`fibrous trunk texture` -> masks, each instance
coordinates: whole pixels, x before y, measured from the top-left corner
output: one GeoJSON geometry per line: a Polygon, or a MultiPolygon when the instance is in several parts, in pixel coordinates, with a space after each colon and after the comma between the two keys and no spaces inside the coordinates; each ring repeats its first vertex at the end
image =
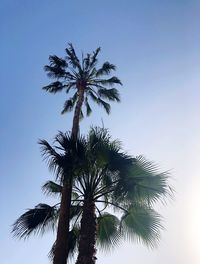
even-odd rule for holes
{"type": "Polygon", "coordinates": [[[65,183],[62,190],[61,201],[60,209],[58,226],[57,233],[56,245],[55,246],[53,263],[56,264],[65,264],[67,263],[68,253],[69,252],[68,248],[69,242],[68,244],[69,234],[69,217],[70,213],[71,195],[72,186],[71,183],[65,183]]]}
{"type": "MultiPolygon", "coordinates": [[[[69,251],[69,229],[70,211],[71,201],[72,183],[72,179],[65,182],[63,188],[61,196],[61,203],[59,217],[58,225],[57,234],[56,244],[54,252],[53,264],[66,264],[67,262],[68,255],[69,251]]],[[[73,117],[72,135],[76,141],[79,131],[79,122],[81,110],[84,99],[84,89],[79,89],[78,92],[78,100],[75,108],[74,119],[73,117]]]]}
{"type": "Polygon", "coordinates": [[[96,260],[96,250],[95,246],[96,240],[96,222],[95,205],[94,201],[93,201],[89,199],[84,200],[83,211],[81,222],[81,228],[79,246],[79,252],[76,264],[95,264],[96,260]]]}
{"type": "Polygon", "coordinates": [[[76,139],[78,135],[79,131],[79,123],[81,110],[84,99],[84,89],[82,88],[81,87],[78,91],[78,100],[76,105],[73,119],[72,136],[76,139]]]}

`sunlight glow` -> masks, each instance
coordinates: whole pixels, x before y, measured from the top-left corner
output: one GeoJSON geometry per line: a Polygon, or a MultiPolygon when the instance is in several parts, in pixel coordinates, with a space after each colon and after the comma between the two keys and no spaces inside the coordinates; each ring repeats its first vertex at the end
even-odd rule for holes
{"type": "Polygon", "coordinates": [[[186,217],[184,225],[186,237],[186,243],[188,248],[188,252],[190,256],[194,259],[199,259],[200,257],[200,250],[199,252],[200,246],[200,190],[200,181],[198,178],[198,180],[194,182],[191,186],[188,197],[187,208],[185,208],[186,217]]]}

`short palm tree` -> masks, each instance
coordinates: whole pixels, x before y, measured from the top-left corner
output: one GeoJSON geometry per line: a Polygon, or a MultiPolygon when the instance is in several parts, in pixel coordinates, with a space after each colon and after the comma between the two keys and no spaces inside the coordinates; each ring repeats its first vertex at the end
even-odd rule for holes
{"type": "MultiPolygon", "coordinates": [[[[73,92],[72,96],[65,101],[62,113],[71,111],[75,108],[74,112],[72,130],[72,136],[76,139],[79,132],[79,122],[83,115],[82,107],[84,103],[86,110],[86,114],[90,115],[92,111],[89,101],[91,98],[91,100],[104,108],[109,115],[110,111],[110,105],[107,101],[120,101],[118,90],[114,86],[122,83],[116,76],[108,77],[112,71],[116,69],[115,65],[108,62],[103,63],[102,67],[97,68],[98,61],[97,57],[100,51],[99,47],[91,54],[87,54],[84,58],[83,54],[80,61],[77,56],[72,44],[69,44],[65,51],[66,51],[66,58],[61,58],[55,55],[49,57],[49,65],[45,65],[45,70],[50,78],[55,79],[55,81],[42,88],[51,93],[56,93],[65,90],[66,94],[73,92]]],[[[72,184],[70,177],[68,179],[64,184],[62,191],[61,201],[61,205],[57,235],[57,241],[55,251],[54,264],[65,264],[67,259],[68,251],[66,250],[68,242],[69,232],[69,219],[71,198],[72,184]]]]}
{"type": "Polygon", "coordinates": [[[133,158],[129,156],[121,151],[121,144],[117,141],[112,141],[109,135],[105,129],[90,130],[87,146],[86,159],[83,169],[75,179],[73,189],[77,192],[78,202],[81,196],[83,200],[81,225],[78,252],[78,256],[76,264],[95,264],[96,256],[96,233],[101,238],[101,242],[107,242],[110,246],[118,242],[119,238],[124,238],[128,237],[137,238],[148,245],[153,246],[159,237],[159,232],[162,227],[160,223],[160,216],[154,211],[153,206],[157,200],[161,200],[171,193],[167,182],[168,173],[158,173],[157,168],[152,163],[147,161],[142,157],[133,158]],[[119,211],[122,215],[120,220],[114,215],[107,212],[102,213],[107,207],[114,212],[119,211]],[[100,203],[103,204],[103,210],[97,206],[100,203]],[[105,236],[107,231],[107,227],[110,233],[108,237],[105,236]],[[96,214],[99,214],[98,220],[96,214]]]}
{"type": "MultiPolygon", "coordinates": [[[[111,248],[117,244],[121,238],[133,237],[143,241],[148,245],[153,246],[159,237],[159,231],[161,227],[160,221],[160,217],[153,209],[154,202],[161,199],[169,193],[167,183],[167,175],[164,173],[158,174],[156,168],[150,163],[141,158],[133,158],[121,152],[121,147],[118,141],[112,141],[106,130],[98,129],[92,129],[86,141],[81,138],[82,146],[82,150],[78,157],[82,159],[80,163],[76,161],[76,173],[73,183],[73,195],[71,207],[71,226],[69,244],[69,252],[73,254],[75,247],[79,252],[77,260],[77,264],[90,264],[95,263],[96,257],[96,238],[100,247],[107,248],[111,248]],[[112,209],[120,211],[122,215],[121,219],[110,213],[104,212],[106,208],[112,209]],[[77,247],[77,241],[79,241],[79,245],[77,247]]],[[[54,228],[57,219],[60,203],[52,206],[41,204],[32,209],[30,209],[17,220],[14,225],[14,234],[21,237],[25,237],[29,235],[33,232],[43,231],[50,226],[54,228]]],[[[51,182],[47,182],[42,188],[48,194],[61,193],[63,186],[59,184],[51,182]]],[[[55,158],[49,160],[49,164],[52,169],[58,168],[57,164],[54,167],[55,158]]],[[[53,251],[55,254],[55,245],[53,251]]],[[[60,171],[64,170],[61,167],[60,171]]],[[[66,137],[62,134],[63,138],[66,137]]]]}

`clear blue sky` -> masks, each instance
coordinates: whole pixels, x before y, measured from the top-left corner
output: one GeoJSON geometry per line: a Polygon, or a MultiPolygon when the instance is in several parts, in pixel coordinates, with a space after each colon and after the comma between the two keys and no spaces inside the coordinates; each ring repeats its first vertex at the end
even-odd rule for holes
{"type": "Polygon", "coordinates": [[[58,130],[66,131],[71,128],[71,115],[60,116],[60,112],[65,99],[65,94],[53,96],[42,91],[41,87],[49,83],[43,70],[50,54],[64,55],[64,50],[68,42],[72,42],[78,51],[90,52],[99,46],[103,47],[99,61],[108,60],[118,66],[117,73],[124,85],[121,89],[122,104],[113,105],[112,113],[109,117],[100,109],[95,108],[92,116],[81,123],[81,130],[86,133],[91,124],[101,125],[103,119],[105,127],[109,128],[113,136],[121,139],[126,150],[134,155],[143,154],[148,158],[157,162],[163,170],[171,169],[173,177],[172,183],[177,191],[175,201],[166,207],[160,206],[159,209],[165,217],[165,228],[159,248],[151,252],[141,245],[124,244],[110,255],[98,254],[98,264],[119,263],[125,262],[129,264],[136,263],[161,264],[200,264],[199,246],[200,242],[199,224],[200,220],[199,190],[200,184],[200,88],[200,2],[193,0],[171,0],[165,1],[155,0],[97,1],[67,0],[42,0],[0,0],[1,72],[0,85],[1,89],[0,106],[1,133],[0,164],[1,172],[0,183],[1,187],[0,198],[1,203],[0,234],[1,264],[49,263],[46,255],[54,239],[50,233],[42,238],[33,236],[25,242],[13,239],[10,233],[12,223],[26,208],[30,208],[40,202],[48,202],[39,189],[41,184],[51,177],[41,157],[37,142],[40,137],[51,141],[58,130]]]}

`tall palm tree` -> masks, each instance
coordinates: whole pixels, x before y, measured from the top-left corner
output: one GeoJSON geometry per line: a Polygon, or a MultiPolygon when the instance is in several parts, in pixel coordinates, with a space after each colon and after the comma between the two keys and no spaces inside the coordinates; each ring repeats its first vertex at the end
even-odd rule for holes
{"type": "MultiPolygon", "coordinates": [[[[76,163],[76,167],[77,173],[73,180],[73,194],[70,217],[71,221],[71,226],[69,244],[69,252],[73,253],[79,239],[79,251],[77,263],[86,264],[90,264],[95,263],[96,255],[96,237],[98,242],[103,248],[115,246],[119,242],[121,238],[133,237],[143,241],[148,245],[153,246],[159,236],[159,230],[161,227],[159,215],[153,209],[154,202],[161,199],[169,193],[167,183],[167,175],[164,173],[158,174],[156,168],[150,163],[141,158],[133,158],[121,152],[121,147],[118,141],[112,141],[106,130],[98,129],[92,129],[86,141],[82,139],[78,141],[82,147],[79,147],[81,154],[77,155],[82,161],[76,163]],[[107,208],[118,210],[123,214],[120,220],[114,215],[103,211],[107,208]],[[81,224],[79,219],[82,214],[81,224]],[[98,204],[104,204],[100,208],[98,204]]],[[[43,231],[50,226],[54,227],[58,214],[60,203],[52,206],[41,204],[29,210],[18,219],[14,225],[14,230],[15,235],[22,237],[30,235],[32,232],[43,231]]],[[[63,186],[52,182],[48,182],[43,186],[43,190],[48,194],[61,194],[63,186]]],[[[53,170],[58,169],[57,161],[54,154],[48,163],[53,170]]],[[[62,147],[70,148],[64,142],[65,134],[59,134],[59,141],[62,147]]],[[[59,163],[66,165],[70,160],[65,159],[65,163],[59,163]]],[[[62,174],[63,168],[59,168],[59,175],[62,174]]],[[[46,150],[46,142],[42,142],[46,150]]],[[[65,153],[71,152],[71,146],[69,151],[65,151],[65,153]]]]}
{"type": "MultiPolygon", "coordinates": [[[[86,114],[90,115],[92,111],[89,101],[90,98],[96,103],[104,108],[109,115],[110,111],[110,105],[107,101],[120,101],[118,90],[114,86],[122,83],[116,76],[108,77],[112,71],[116,69],[115,65],[108,62],[103,63],[102,67],[97,68],[98,59],[97,58],[101,48],[97,48],[92,54],[87,54],[84,58],[83,54],[80,61],[71,43],[65,50],[66,52],[66,58],[61,58],[55,55],[49,57],[49,65],[44,66],[48,76],[57,80],[42,88],[51,93],[56,93],[65,90],[67,94],[71,91],[74,91],[73,95],[65,101],[63,111],[62,109],[62,114],[66,112],[71,111],[75,108],[72,129],[72,135],[76,141],[79,131],[79,122],[83,115],[82,107],[84,102],[86,109],[86,114]]],[[[54,264],[65,264],[67,259],[68,251],[66,248],[68,247],[69,227],[69,219],[71,198],[72,184],[71,176],[70,178],[69,176],[63,187],[61,199],[61,205],[57,235],[57,241],[55,251],[54,264]]]]}
{"type": "Polygon", "coordinates": [[[62,110],[61,114],[71,111],[75,108],[73,120],[72,133],[76,139],[79,129],[79,120],[83,115],[82,106],[85,105],[87,117],[92,111],[89,101],[91,99],[95,103],[103,107],[108,115],[110,112],[110,105],[107,101],[114,101],[119,102],[120,100],[119,92],[114,86],[122,83],[116,76],[108,77],[111,73],[111,72],[116,70],[116,66],[107,61],[99,68],[97,68],[98,61],[97,57],[100,51],[99,47],[91,54],[87,54],[84,58],[83,54],[81,59],[78,58],[72,44],[69,44],[66,50],[66,58],[61,58],[55,55],[49,57],[49,65],[46,65],[44,68],[47,73],[48,77],[57,80],[42,88],[45,90],[54,94],[64,90],[67,94],[71,92],[73,93],[71,97],[65,101],[63,110],[62,110]]]}

